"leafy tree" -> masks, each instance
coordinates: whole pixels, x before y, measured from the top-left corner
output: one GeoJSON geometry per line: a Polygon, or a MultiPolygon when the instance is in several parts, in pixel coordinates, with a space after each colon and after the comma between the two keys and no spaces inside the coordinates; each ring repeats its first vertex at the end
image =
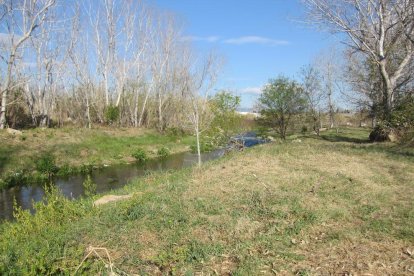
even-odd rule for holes
{"type": "Polygon", "coordinates": [[[239,128],[240,124],[241,118],[236,112],[237,107],[240,105],[241,97],[234,95],[230,92],[226,91],[221,91],[213,97],[211,101],[212,105],[212,110],[214,117],[212,124],[212,129],[214,136],[218,136],[226,138],[239,128]]]}
{"type": "Polygon", "coordinates": [[[282,76],[279,77],[270,81],[264,88],[259,100],[259,105],[261,116],[259,123],[272,128],[277,131],[282,139],[286,139],[286,135],[287,129],[291,121],[292,116],[298,113],[304,109],[306,104],[306,100],[303,94],[302,88],[294,81],[282,76]]]}
{"type": "Polygon", "coordinates": [[[230,112],[234,112],[240,104],[241,99],[240,96],[236,96],[231,93],[231,92],[223,90],[219,92],[213,97],[213,101],[217,111],[223,113],[230,112]]]}

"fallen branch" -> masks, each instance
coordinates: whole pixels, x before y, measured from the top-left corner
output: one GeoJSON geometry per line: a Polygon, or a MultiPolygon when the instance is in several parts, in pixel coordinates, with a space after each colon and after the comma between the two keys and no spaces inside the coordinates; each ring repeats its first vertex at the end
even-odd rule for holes
{"type": "Polygon", "coordinates": [[[85,261],[87,259],[92,255],[94,255],[100,259],[108,269],[109,266],[110,272],[109,276],[110,275],[117,275],[113,270],[114,266],[110,255],[107,249],[103,247],[96,247],[90,246],[87,248],[87,252],[88,252],[79,265],[75,271],[74,275],[75,274],[76,274],[81,267],[85,261]],[[104,255],[105,254],[108,261],[108,264],[105,260],[98,252],[99,251],[103,251],[104,255]]]}

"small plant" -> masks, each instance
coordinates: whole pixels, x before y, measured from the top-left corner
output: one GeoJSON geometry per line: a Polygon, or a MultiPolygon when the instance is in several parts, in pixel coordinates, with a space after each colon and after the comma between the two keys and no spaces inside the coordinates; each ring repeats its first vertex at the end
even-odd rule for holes
{"type": "Polygon", "coordinates": [[[59,176],[65,177],[75,173],[76,171],[76,169],[72,167],[68,164],[64,164],[64,165],[60,167],[58,172],[57,173],[58,177],[59,176]]]}
{"type": "Polygon", "coordinates": [[[86,179],[83,183],[84,192],[85,196],[90,197],[96,194],[97,187],[96,183],[93,182],[90,175],[88,175],[86,179]]]}
{"type": "Polygon", "coordinates": [[[134,157],[137,161],[141,163],[145,163],[148,159],[147,153],[146,153],[144,149],[140,148],[138,148],[132,153],[132,157],[134,157]]]}
{"type": "Polygon", "coordinates": [[[94,165],[92,164],[85,164],[81,165],[78,169],[78,171],[82,174],[88,174],[92,173],[93,169],[94,169],[94,165]]]}
{"type": "Polygon", "coordinates": [[[170,152],[168,148],[164,147],[160,148],[157,152],[158,157],[159,157],[163,159],[169,156],[170,154],[170,152]]]}
{"type": "Polygon", "coordinates": [[[55,159],[53,155],[49,153],[42,155],[36,162],[35,160],[36,170],[41,173],[49,176],[49,177],[55,174],[58,170],[58,168],[55,163],[55,159]]]}

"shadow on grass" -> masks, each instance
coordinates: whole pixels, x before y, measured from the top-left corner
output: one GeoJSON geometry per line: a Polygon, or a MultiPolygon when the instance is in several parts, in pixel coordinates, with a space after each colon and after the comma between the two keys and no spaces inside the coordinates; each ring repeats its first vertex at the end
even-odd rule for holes
{"type": "Polygon", "coordinates": [[[351,137],[340,134],[335,135],[333,134],[329,134],[327,135],[321,135],[320,138],[322,138],[324,140],[332,142],[346,142],[358,144],[365,144],[370,143],[369,139],[367,138],[361,138],[351,137]]]}
{"type": "Polygon", "coordinates": [[[15,154],[20,151],[20,147],[14,146],[8,146],[7,148],[5,147],[0,147],[0,174],[2,174],[6,165],[8,165],[11,161],[11,157],[14,153],[15,154]]]}
{"type": "Polygon", "coordinates": [[[410,147],[403,147],[399,145],[385,142],[386,143],[374,143],[369,141],[368,137],[364,137],[363,133],[326,133],[319,136],[313,135],[305,135],[304,138],[311,139],[327,141],[333,143],[338,143],[340,142],[348,144],[335,145],[333,144],[334,149],[347,151],[351,150],[358,151],[362,153],[372,153],[370,152],[378,153],[382,153],[386,155],[391,158],[405,158],[414,161],[414,148],[410,147]]]}

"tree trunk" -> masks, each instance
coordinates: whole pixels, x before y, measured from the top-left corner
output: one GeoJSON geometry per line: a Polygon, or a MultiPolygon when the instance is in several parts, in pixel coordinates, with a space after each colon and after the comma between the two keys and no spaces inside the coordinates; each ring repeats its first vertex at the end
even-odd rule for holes
{"type": "Polygon", "coordinates": [[[110,101],[109,100],[109,93],[108,80],[108,76],[106,72],[104,75],[104,82],[105,96],[105,100],[106,106],[109,106],[110,101]]]}
{"type": "Polygon", "coordinates": [[[120,103],[120,101],[124,92],[124,86],[122,86],[122,88],[118,95],[116,103],[116,107],[118,107],[120,103]]]}
{"type": "Polygon", "coordinates": [[[0,118],[0,129],[4,129],[6,126],[7,121],[6,120],[6,112],[7,98],[7,94],[8,90],[7,87],[5,91],[3,91],[1,103],[0,118]]]}
{"type": "Polygon", "coordinates": [[[0,129],[5,129],[7,124],[6,111],[8,96],[8,95],[10,88],[11,77],[12,67],[14,63],[16,51],[16,49],[13,49],[9,59],[7,72],[5,90],[3,91],[1,104],[0,115],[0,129]]]}
{"type": "Polygon", "coordinates": [[[148,90],[145,96],[145,97],[141,111],[138,124],[138,127],[141,127],[144,113],[145,111],[146,106],[149,95],[149,92],[151,91],[148,90]]]}
{"type": "Polygon", "coordinates": [[[282,114],[280,121],[279,125],[280,125],[279,127],[280,135],[283,140],[286,140],[286,135],[285,120],[283,115],[282,114]]]}
{"type": "Polygon", "coordinates": [[[88,123],[88,128],[91,129],[92,125],[91,123],[90,110],[89,98],[87,94],[86,101],[86,112],[88,123]]]}
{"type": "Polygon", "coordinates": [[[334,114],[332,98],[332,91],[330,90],[328,95],[329,107],[329,114],[330,128],[331,130],[334,126],[334,114]]]}
{"type": "Polygon", "coordinates": [[[162,107],[162,98],[161,93],[159,90],[158,97],[158,127],[159,131],[163,132],[162,131],[164,130],[163,126],[163,122],[162,107]]]}
{"type": "Polygon", "coordinates": [[[135,100],[135,105],[133,113],[134,127],[138,127],[139,125],[138,121],[139,111],[138,112],[139,106],[139,89],[137,89],[136,94],[135,92],[135,88],[133,91],[133,94],[135,94],[135,100]]]}
{"type": "Polygon", "coordinates": [[[383,81],[383,109],[384,111],[382,115],[383,116],[382,120],[388,121],[391,119],[392,105],[393,97],[392,97],[394,89],[393,84],[391,81],[390,76],[387,71],[386,64],[387,66],[386,60],[384,59],[379,63],[380,71],[383,81]]]}
{"type": "Polygon", "coordinates": [[[198,161],[198,165],[200,168],[202,164],[201,155],[200,138],[200,134],[198,125],[198,121],[197,120],[197,125],[195,131],[196,129],[196,135],[197,151],[198,161]]]}

